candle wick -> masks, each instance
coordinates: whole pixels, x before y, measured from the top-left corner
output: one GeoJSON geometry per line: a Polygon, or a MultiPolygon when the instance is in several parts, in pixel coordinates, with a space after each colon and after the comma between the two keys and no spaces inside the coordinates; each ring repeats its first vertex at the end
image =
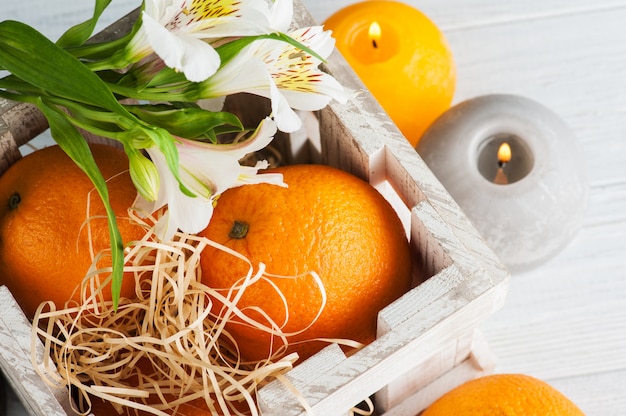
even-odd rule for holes
{"type": "Polygon", "coordinates": [[[500,160],[498,162],[498,167],[502,169],[503,168],[507,165],[508,162],[500,160]]]}
{"type": "Polygon", "coordinates": [[[374,39],[372,39],[372,44],[374,48],[377,48],[378,46],[377,41],[374,39]]]}

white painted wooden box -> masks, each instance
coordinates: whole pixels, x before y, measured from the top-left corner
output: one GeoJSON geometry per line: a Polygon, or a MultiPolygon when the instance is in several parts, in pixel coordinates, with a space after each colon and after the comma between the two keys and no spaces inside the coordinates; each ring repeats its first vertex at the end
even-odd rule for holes
{"type": "MultiPolygon", "coordinates": [[[[476,327],[503,304],[510,274],[484,242],[456,204],[338,53],[334,53],[325,66],[345,87],[363,91],[354,102],[346,105],[334,104],[315,114],[304,113],[306,128],[289,138],[277,137],[290,146],[289,161],[319,162],[339,167],[369,181],[390,200],[405,223],[411,241],[418,272],[415,288],[379,313],[378,340],[346,359],[338,345],[332,345],[290,371],[287,376],[306,400],[315,415],[344,415],[364,399],[375,395],[376,413],[388,415],[415,415],[446,391],[463,382],[493,370],[494,358],[476,327]]],[[[24,404],[34,416],[64,416],[72,414],[67,404],[67,394],[44,385],[32,369],[30,353],[41,353],[41,344],[30,345],[30,325],[6,288],[0,288],[0,366],[7,379],[24,404]]],[[[20,156],[20,147],[47,128],[46,120],[33,107],[0,100],[0,174],[20,156]]],[[[264,415],[305,415],[306,411],[293,394],[278,382],[273,382],[259,390],[258,403],[264,415]]],[[[313,25],[309,12],[296,0],[295,22],[298,26],[313,25]]],[[[129,27],[130,15],[105,31],[105,37],[129,27]]]]}

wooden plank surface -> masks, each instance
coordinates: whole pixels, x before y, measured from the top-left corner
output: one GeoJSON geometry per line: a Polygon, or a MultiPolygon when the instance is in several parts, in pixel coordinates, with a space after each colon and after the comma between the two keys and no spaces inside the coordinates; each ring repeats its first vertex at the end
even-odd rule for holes
{"type": "Polygon", "coordinates": [[[583,229],[567,248],[548,263],[530,272],[513,276],[505,307],[488,320],[483,329],[491,347],[499,359],[496,371],[528,373],[550,382],[570,397],[589,415],[622,415],[626,406],[626,311],[623,301],[626,290],[626,209],[626,148],[624,141],[626,130],[626,30],[622,27],[626,17],[626,2],[561,2],[557,1],[503,2],[475,0],[450,2],[422,1],[417,6],[427,11],[432,3],[433,18],[441,24],[453,49],[458,65],[458,85],[455,102],[494,91],[525,95],[549,106],[569,124],[583,144],[591,185],[591,194],[583,229]],[[459,18],[459,10],[464,11],[467,20],[459,18]]]}
{"type": "MultiPolygon", "coordinates": [[[[458,68],[458,84],[455,102],[483,94],[504,92],[525,95],[550,107],[570,125],[583,144],[591,185],[590,200],[583,229],[567,248],[549,262],[531,271],[513,276],[505,306],[484,324],[482,329],[498,360],[496,371],[532,374],[550,382],[570,397],[590,416],[622,415],[626,406],[626,309],[622,304],[626,293],[626,71],[626,1],[608,0],[531,0],[524,2],[505,0],[406,0],[430,16],[444,31],[453,49],[458,68]]],[[[82,0],[29,0],[25,2],[4,2],[0,7],[0,19],[18,19],[31,24],[55,39],[65,28],[88,15],[93,2],[82,0]]],[[[305,4],[319,22],[352,0],[304,0],[305,4]]],[[[140,4],[138,0],[113,0],[107,16],[118,17],[140,4]]],[[[8,416],[24,416],[26,412],[12,400],[8,416]]]]}

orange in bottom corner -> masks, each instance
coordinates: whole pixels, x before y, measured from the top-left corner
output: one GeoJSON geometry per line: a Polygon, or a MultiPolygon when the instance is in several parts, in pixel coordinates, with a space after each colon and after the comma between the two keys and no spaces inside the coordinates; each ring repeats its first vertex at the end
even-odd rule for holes
{"type": "Polygon", "coordinates": [[[492,416],[496,415],[509,416],[584,416],[583,412],[569,399],[557,390],[545,382],[530,376],[521,374],[496,374],[478,378],[465,383],[450,391],[444,395],[423,412],[420,416],[492,416]]]}

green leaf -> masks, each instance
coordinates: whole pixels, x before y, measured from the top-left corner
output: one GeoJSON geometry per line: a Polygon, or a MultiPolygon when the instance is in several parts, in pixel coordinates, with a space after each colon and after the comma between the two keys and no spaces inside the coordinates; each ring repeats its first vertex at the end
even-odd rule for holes
{"type": "Polygon", "coordinates": [[[0,23],[0,65],[22,80],[51,94],[64,98],[104,108],[119,114],[129,115],[124,108],[120,105],[106,85],[99,77],[77,59],[55,44],[33,28],[23,23],[12,21],[5,21],[0,23]]]}
{"type": "Polygon", "coordinates": [[[127,109],[139,118],[150,124],[158,126],[165,129],[175,136],[192,139],[198,138],[215,137],[211,132],[217,127],[227,125],[235,127],[240,131],[244,128],[238,117],[231,113],[227,112],[214,112],[192,107],[184,108],[175,108],[169,105],[162,104],[160,105],[148,105],[128,106],[127,109]]]}
{"type": "Polygon", "coordinates": [[[87,175],[94,185],[104,204],[107,215],[112,255],[112,266],[113,270],[111,290],[114,309],[118,307],[123,276],[124,259],[122,238],[117,225],[115,214],[110,204],[108,190],[105,180],[95,161],[87,143],[78,131],[61,111],[49,106],[40,98],[37,103],[38,108],[42,111],[48,120],[53,138],[68,155],[87,175]]]}
{"type": "Polygon", "coordinates": [[[3,78],[0,78],[0,89],[3,89],[11,91],[18,91],[23,94],[28,95],[42,96],[46,95],[46,92],[18,78],[11,74],[3,78]]]}
{"type": "Polygon", "coordinates": [[[111,0],[96,0],[93,16],[89,19],[68,29],[57,41],[57,45],[63,48],[74,47],[82,45],[92,34],[98,21],[98,20],[108,5],[110,4],[111,0]]]}
{"type": "Polygon", "coordinates": [[[69,53],[78,58],[86,59],[86,65],[95,71],[99,71],[107,69],[122,69],[134,62],[132,56],[129,56],[127,48],[128,44],[134,37],[141,25],[141,20],[140,16],[135,18],[132,13],[120,19],[118,23],[123,22],[125,25],[129,20],[136,19],[128,33],[115,31],[107,36],[102,32],[86,40],[81,44],[76,46],[64,47],[69,53]],[[109,38],[112,34],[113,38],[109,38]]]}

